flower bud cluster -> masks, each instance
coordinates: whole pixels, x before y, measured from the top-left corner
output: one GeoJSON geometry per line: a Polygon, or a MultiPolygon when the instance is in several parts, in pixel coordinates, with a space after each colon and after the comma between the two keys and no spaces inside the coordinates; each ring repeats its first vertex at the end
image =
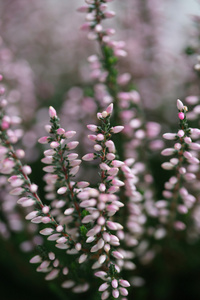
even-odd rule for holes
{"type": "MultiPolygon", "coordinates": [[[[100,121],[102,125],[98,126],[92,124],[88,125],[88,129],[96,135],[89,135],[89,139],[95,143],[94,148],[95,152],[84,155],[82,160],[90,161],[98,158],[100,161],[99,167],[100,167],[101,182],[98,190],[88,189],[78,194],[78,198],[81,199],[80,206],[85,208],[90,213],[84,217],[82,221],[85,224],[93,222],[93,226],[87,233],[87,243],[93,243],[90,252],[98,253],[99,255],[98,261],[93,264],[92,268],[97,269],[101,268],[110,270],[108,273],[101,271],[95,273],[96,276],[101,278],[106,281],[100,286],[99,291],[102,292],[101,299],[107,299],[111,293],[114,298],[118,298],[120,294],[125,297],[129,292],[124,287],[120,286],[117,273],[118,273],[123,265],[123,249],[116,250],[114,249],[120,245],[120,238],[124,237],[123,226],[119,223],[111,220],[118,210],[124,205],[115,194],[124,183],[116,177],[119,171],[118,169],[123,167],[124,163],[116,159],[116,152],[114,143],[111,139],[111,135],[120,132],[123,128],[123,126],[110,127],[110,119],[114,105],[110,104],[105,111],[97,114],[97,117],[100,121]]],[[[80,257],[81,262],[86,259],[85,255],[80,257]]]]}
{"type": "Polygon", "coordinates": [[[159,206],[160,222],[165,223],[170,222],[171,226],[173,226],[175,230],[184,230],[186,227],[184,219],[184,215],[187,215],[189,210],[193,207],[196,202],[195,196],[188,191],[196,180],[196,173],[199,168],[198,152],[200,149],[199,143],[193,141],[198,137],[200,133],[198,129],[193,128],[189,128],[186,115],[188,110],[186,106],[183,105],[182,101],[178,99],[177,102],[177,107],[179,111],[178,116],[180,123],[180,128],[177,133],[166,133],[162,136],[166,139],[176,141],[173,148],[166,148],[160,153],[164,156],[175,156],[168,161],[163,163],[162,166],[165,170],[171,170],[176,171],[174,175],[170,177],[169,181],[165,183],[165,188],[163,192],[164,198],[170,201],[169,208],[167,202],[163,200],[158,202],[163,202],[163,206],[159,206]]]}

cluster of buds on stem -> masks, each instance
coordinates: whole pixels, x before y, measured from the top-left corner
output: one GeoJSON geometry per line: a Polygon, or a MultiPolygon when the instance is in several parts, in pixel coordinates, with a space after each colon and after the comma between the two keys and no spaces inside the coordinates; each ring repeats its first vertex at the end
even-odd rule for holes
{"type": "Polygon", "coordinates": [[[176,173],[165,183],[165,188],[162,195],[168,200],[161,200],[157,202],[157,207],[159,207],[160,217],[161,222],[170,224],[168,225],[176,230],[183,230],[186,228],[184,215],[187,215],[189,210],[193,207],[196,202],[195,196],[188,191],[191,185],[197,179],[195,174],[198,170],[199,166],[198,152],[200,149],[200,144],[193,141],[195,139],[200,135],[200,130],[196,128],[189,128],[187,120],[187,115],[188,108],[183,105],[182,101],[178,99],[177,101],[178,115],[180,122],[180,128],[177,133],[166,133],[162,136],[168,140],[175,140],[176,142],[173,148],[166,148],[160,153],[165,156],[170,156],[175,155],[176,157],[171,158],[169,162],[163,162],[162,167],[167,170],[172,170],[176,173]],[[186,187],[182,185],[186,185],[186,187]]]}

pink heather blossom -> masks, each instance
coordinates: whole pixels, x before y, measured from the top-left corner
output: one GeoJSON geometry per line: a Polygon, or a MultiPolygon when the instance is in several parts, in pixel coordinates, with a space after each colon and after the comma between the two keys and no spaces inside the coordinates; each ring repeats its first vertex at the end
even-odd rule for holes
{"type": "Polygon", "coordinates": [[[185,136],[184,141],[186,144],[190,144],[192,141],[190,137],[186,137],[185,136]]]}
{"type": "Polygon", "coordinates": [[[58,143],[60,142],[54,141],[50,143],[50,147],[54,149],[55,148],[59,147],[60,144],[58,143]]]}
{"type": "Polygon", "coordinates": [[[53,269],[49,274],[45,276],[45,280],[51,280],[55,279],[58,275],[60,271],[59,269],[53,269]]]}
{"type": "Polygon", "coordinates": [[[179,112],[178,115],[179,119],[182,120],[186,117],[185,116],[183,112],[179,112]]]}
{"type": "Polygon", "coordinates": [[[26,220],[30,220],[37,216],[38,212],[39,211],[33,211],[29,213],[25,218],[26,220]]]}
{"type": "Polygon", "coordinates": [[[102,146],[98,144],[95,144],[94,146],[94,150],[97,151],[101,151],[102,150],[102,146]]]}
{"type": "Polygon", "coordinates": [[[184,136],[185,134],[183,130],[179,130],[177,134],[180,138],[184,136]]]}
{"type": "Polygon", "coordinates": [[[80,188],[84,188],[89,186],[90,185],[89,182],[83,181],[81,181],[77,183],[77,187],[80,188]]]}
{"type": "Polygon", "coordinates": [[[163,133],[163,138],[167,139],[168,140],[174,140],[176,138],[176,134],[174,133],[165,133],[164,135],[163,133]]]}
{"type": "Polygon", "coordinates": [[[62,187],[58,189],[57,192],[59,194],[65,194],[67,190],[67,187],[62,187]]]}
{"type": "Polygon", "coordinates": [[[163,169],[168,170],[172,170],[174,168],[173,164],[172,164],[168,162],[165,162],[161,165],[163,169]]]}
{"type": "Polygon", "coordinates": [[[200,150],[200,144],[192,142],[192,143],[189,144],[189,148],[193,150],[200,150]]]}
{"type": "Polygon", "coordinates": [[[33,257],[32,257],[30,261],[28,262],[35,264],[33,263],[38,263],[42,262],[42,258],[38,255],[37,255],[33,257]]]}
{"type": "Polygon", "coordinates": [[[50,210],[48,206],[45,206],[42,208],[42,212],[45,214],[49,213],[49,209],[50,210]]]}
{"type": "Polygon", "coordinates": [[[118,251],[114,251],[112,252],[112,256],[113,256],[118,259],[123,259],[124,258],[122,254],[118,251]]]}
{"type": "Polygon", "coordinates": [[[109,297],[110,293],[108,291],[104,291],[101,296],[101,300],[105,300],[109,297]]]}
{"type": "Polygon", "coordinates": [[[120,186],[124,186],[124,182],[121,181],[116,179],[113,179],[112,182],[113,185],[120,186]]]}
{"type": "Polygon", "coordinates": [[[112,291],[112,295],[116,300],[119,296],[119,290],[115,289],[112,291]]]}
{"type": "Polygon", "coordinates": [[[78,146],[79,142],[77,141],[73,141],[68,143],[67,142],[67,147],[69,150],[73,150],[74,149],[78,146]]]}
{"type": "Polygon", "coordinates": [[[182,111],[184,107],[184,106],[181,100],[178,99],[177,102],[177,107],[179,111],[182,111]]]}
{"type": "Polygon", "coordinates": [[[160,153],[164,156],[169,156],[173,154],[174,153],[174,149],[172,148],[167,148],[165,149],[160,153]]]}
{"type": "Polygon", "coordinates": [[[118,282],[115,278],[113,281],[112,279],[112,286],[115,290],[118,286],[118,282]]]}
{"type": "Polygon", "coordinates": [[[37,141],[42,144],[47,144],[48,142],[48,138],[50,137],[47,136],[43,136],[45,137],[42,137],[37,141]]]}
{"type": "Polygon", "coordinates": [[[89,153],[85,155],[81,158],[85,161],[92,161],[94,158],[94,153],[89,153]]]}
{"type": "Polygon", "coordinates": [[[95,125],[90,124],[86,126],[88,127],[87,128],[91,131],[96,132],[98,127],[95,125]]]}
{"type": "Polygon", "coordinates": [[[111,127],[111,131],[116,134],[117,133],[121,132],[124,128],[124,126],[116,126],[112,128],[111,127]]]}
{"type": "Polygon", "coordinates": [[[69,153],[67,157],[69,161],[74,160],[78,157],[78,154],[76,153],[70,153],[70,155],[69,153]]]}
{"type": "Polygon", "coordinates": [[[122,287],[130,287],[130,283],[126,280],[121,279],[120,278],[119,283],[122,287]]]}
{"type": "Polygon", "coordinates": [[[106,112],[110,115],[111,115],[113,111],[113,103],[112,103],[107,107],[106,112]]]}
{"type": "Polygon", "coordinates": [[[108,289],[109,286],[108,283],[104,282],[106,283],[104,283],[100,286],[98,290],[101,292],[106,291],[104,290],[108,289]]]}
{"type": "Polygon", "coordinates": [[[180,143],[175,143],[174,147],[176,151],[177,149],[179,151],[181,148],[182,147],[180,143]]]}
{"type": "Polygon", "coordinates": [[[41,229],[40,234],[45,235],[51,235],[54,230],[51,228],[46,228],[42,230],[41,229]]]}
{"type": "Polygon", "coordinates": [[[58,134],[61,135],[65,133],[65,130],[62,128],[58,128],[57,131],[58,134]]]}
{"type": "Polygon", "coordinates": [[[78,166],[73,167],[70,171],[70,175],[74,175],[73,176],[77,174],[79,170],[80,167],[78,166]]]}
{"type": "Polygon", "coordinates": [[[56,228],[57,233],[58,232],[62,232],[63,230],[63,226],[62,225],[58,225],[56,228]]]}
{"type": "Polygon", "coordinates": [[[58,117],[57,116],[57,114],[55,109],[51,106],[49,108],[49,114],[50,118],[58,117]]]}
{"type": "Polygon", "coordinates": [[[186,97],[185,101],[189,104],[192,105],[194,105],[198,103],[199,99],[199,97],[197,96],[191,96],[193,95],[186,97]]]}
{"type": "Polygon", "coordinates": [[[97,141],[103,141],[104,139],[104,135],[102,134],[98,134],[96,138],[97,141]]]}
{"type": "Polygon", "coordinates": [[[120,286],[119,290],[121,295],[123,296],[127,296],[128,294],[128,292],[126,288],[121,288],[120,286]]]}
{"type": "Polygon", "coordinates": [[[64,133],[64,136],[67,138],[72,138],[76,133],[76,131],[68,131],[64,133]]]}
{"type": "Polygon", "coordinates": [[[64,213],[66,215],[70,215],[74,212],[74,208],[69,208],[65,210],[64,213]]]}

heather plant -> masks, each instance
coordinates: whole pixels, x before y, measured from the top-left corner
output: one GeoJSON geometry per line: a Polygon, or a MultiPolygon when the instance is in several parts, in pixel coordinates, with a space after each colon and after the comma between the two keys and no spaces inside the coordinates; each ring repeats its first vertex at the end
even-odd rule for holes
{"type": "MultiPolygon", "coordinates": [[[[199,263],[198,257],[199,237],[199,152],[200,148],[198,122],[191,124],[199,114],[198,96],[188,96],[185,100],[188,105],[194,105],[192,114],[179,98],[177,102],[176,129],[161,136],[161,124],[147,119],[140,94],[132,83],[131,73],[119,73],[117,62],[127,56],[125,42],[113,40],[114,30],[105,24],[116,15],[109,7],[111,0],[85,0],[86,4],[80,7],[77,11],[84,13],[86,21],[81,27],[89,39],[98,45],[96,53],[89,56],[90,72],[88,76],[92,82],[89,86],[73,87],[67,92],[67,99],[64,103],[59,114],[53,106],[49,106],[48,112],[50,120],[46,123],[47,111],[42,112],[45,134],[37,140],[43,149],[43,154],[41,158],[43,173],[39,172],[34,176],[34,170],[27,161],[26,154],[20,142],[23,135],[23,114],[19,115],[20,111],[12,108],[12,103],[9,99],[9,75],[6,71],[6,63],[2,69],[0,95],[0,158],[1,212],[0,231],[2,238],[15,243],[24,253],[28,253],[30,264],[36,266],[36,271],[42,274],[41,278],[49,284],[53,297],[60,299],[76,299],[81,296],[91,299],[159,299],[168,299],[176,296],[176,290],[179,290],[179,280],[176,287],[170,280],[181,278],[180,274],[194,269],[199,263]],[[163,161],[164,156],[170,159],[163,161]],[[4,85],[4,76],[7,81],[4,85]]],[[[189,289],[192,300],[200,293],[189,289]]],[[[195,68],[198,76],[198,62],[195,68]]]]}

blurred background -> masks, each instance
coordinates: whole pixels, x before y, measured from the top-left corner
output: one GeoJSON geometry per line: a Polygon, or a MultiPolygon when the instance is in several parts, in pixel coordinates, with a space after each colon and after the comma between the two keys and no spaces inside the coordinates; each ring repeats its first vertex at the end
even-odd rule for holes
{"type": "MultiPolygon", "coordinates": [[[[77,130],[79,139],[83,133],[83,124],[87,123],[88,115],[94,111],[92,104],[89,97],[77,109],[73,108],[72,102],[79,104],[84,89],[91,86],[91,80],[87,57],[99,51],[98,47],[94,41],[88,41],[86,33],[79,30],[80,26],[84,22],[85,14],[80,14],[76,10],[79,6],[85,4],[83,0],[70,1],[66,0],[0,0],[0,72],[4,75],[7,88],[7,97],[10,103],[10,113],[18,114],[24,119],[24,131],[22,135],[22,145],[26,150],[26,162],[31,164],[33,172],[32,180],[43,187],[40,161],[42,150],[37,144],[38,138],[44,134],[44,125],[48,123],[48,106],[52,105],[59,111],[63,127],[77,130]],[[85,109],[87,102],[90,109],[85,109]]],[[[184,99],[190,95],[199,95],[199,80],[194,70],[199,51],[200,21],[200,3],[196,0],[128,0],[124,1],[116,0],[108,4],[117,13],[114,19],[106,21],[106,26],[116,29],[115,39],[125,41],[128,56],[120,60],[119,65],[120,72],[129,72],[132,76],[133,85],[139,91],[147,118],[151,121],[156,121],[163,125],[164,131],[176,125],[173,117],[176,113],[175,106],[177,98],[184,99]]],[[[6,204],[13,201],[2,190],[1,194],[0,219],[0,261],[1,277],[0,286],[1,300],[52,299],[76,299],[70,293],[67,297],[62,290],[57,290],[56,285],[46,283],[43,279],[43,275],[36,272],[34,267],[27,262],[33,255],[35,246],[41,239],[35,235],[36,228],[29,229],[33,236],[30,244],[26,233],[21,233],[24,225],[20,223],[17,210],[13,212],[13,206],[6,204]]],[[[178,269],[173,269],[173,251],[168,255],[172,255],[172,264],[169,266],[165,257],[159,257],[153,266],[145,267],[146,278],[149,282],[146,287],[138,288],[134,295],[135,299],[146,300],[160,300],[177,299],[181,295],[181,299],[200,299],[199,283],[200,275],[196,267],[200,265],[199,257],[200,249],[199,245],[191,251],[190,246],[183,244],[184,252],[183,259],[179,261],[178,269]],[[184,260],[186,256],[190,256],[190,262],[184,260]]],[[[3,189],[5,182],[3,177],[0,182],[3,189]]],[[[156,162],[156,167],[160,162],[159,157],[156,162]]],[[[173,245],[175,251],[178,246],[173,245]]]]}

